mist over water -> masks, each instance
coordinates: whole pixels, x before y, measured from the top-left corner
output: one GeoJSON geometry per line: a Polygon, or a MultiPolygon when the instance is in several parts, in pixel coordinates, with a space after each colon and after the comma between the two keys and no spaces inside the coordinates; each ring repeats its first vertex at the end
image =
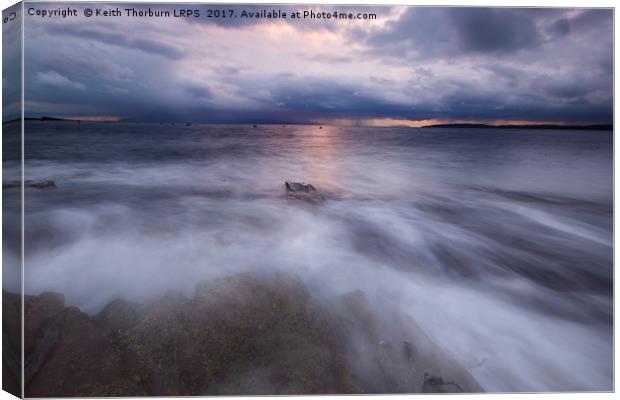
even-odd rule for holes
{"type": "MultiPolygon", "coordinates": [[[[117,297],[140,301],[171,290],[190,294],[198,282],[239,272],[288,271],[300,277],[317,297],[326,301],[359,288],[381,309],[405,311],[436,342],[464,364],[486,391],[612,390],[612,273],[612,134],[608,132],[470,129],[357,128],[305,126],[246,126],[42,123],[28,122],[26,132],[25,179],[55,179],[58,189],[26,191],[26,293],[35,294],[49,290],[65,293],[67,303],[92,314],[117,297]],[[284,197],[284,180],[308,181],[324,194],[326,202],[314,205],[284,197]]],[[[19,229],[4,234],[19,237],[19,229]]]]}

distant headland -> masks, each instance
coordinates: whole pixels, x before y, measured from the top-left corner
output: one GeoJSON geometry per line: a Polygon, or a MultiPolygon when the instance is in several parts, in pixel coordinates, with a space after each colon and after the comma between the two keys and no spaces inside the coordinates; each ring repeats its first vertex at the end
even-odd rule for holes
{"type": "Polygon", "coordinates": [[[486,124],[464,123],[456,123],[454,124],[440,124],[424,126],[421,128],[471,128],[484,129],[488,128],[499,129],[544,129],[567,130],[613,130],[613,124],[576,125],[545,124],[534,124],[512,125],[492,125],[486,124]]]}
{"type": "MultiPolygon", "coordinates": [[[[24,120],[27,121],[62,121],[73,122],[77,122],[80,120],[67,119],[52,117],[44,116],[39,118],[29,117],[25,117],[24,120]]],[[[21,118],[16,118],[11,120],[5,121],[4,120],[3,125],[21,121],[21,118]]]]}

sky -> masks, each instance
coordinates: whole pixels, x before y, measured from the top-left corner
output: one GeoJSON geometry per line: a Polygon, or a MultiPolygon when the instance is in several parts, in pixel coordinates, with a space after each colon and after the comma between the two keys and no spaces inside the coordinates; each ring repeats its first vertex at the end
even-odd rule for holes
{"type": "MultiPolygon", "coordinates": [[[[86,119],[167,122],[256,123],[318,123],[415,126],[454,122],[515,123],[561,123],[572,124],[613,123],[613,14],[611,9],[406,7],[400,6],[233,6],[234,11],[280,10],[288,13],[300,10],[376,13],[376,20],[207,18],[207,9],[228,9],[232,6],[192,5],[188,8],[200,10],[200,18],[83,17],[84,5],[69,4],[79,10],[79,17],[67,18],[25,16],[25,108],[27,116],[51,116],[86,119]]],[[[170,10],[185,8],[182,4],[151,5],[151,10],[170,10]]],[[[57,9],[59,4],[36,3],[36,9],[57,9]]],[[[121,4],[119,8],[148,9],[144,3],[133,6],[121,4]]],[[[118,4],[89,5],[93,8],[117,8],[118,4]]]]}

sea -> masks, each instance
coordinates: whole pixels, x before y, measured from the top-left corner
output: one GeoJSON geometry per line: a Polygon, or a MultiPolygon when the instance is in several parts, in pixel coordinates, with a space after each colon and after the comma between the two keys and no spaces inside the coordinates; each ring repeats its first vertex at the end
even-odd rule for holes
{"type": "MultiPolygon", "coordinates": [[[[27,121],[24,146],[24,178],[54,180],[57,188],[25,189],[25,258],[24,285],[27,295],[53,290],[65,294],[66,303],[93,314],[117,297],[140,302],[165,292],[191,293],[198,282],[241,272],[287,271],[299,277],[315,296],[326,300],[353,290],[362,290],[383,310],[397,309],[411,316],[431,338],[467,368],[487,392],[613,390],[613,135],[611,131],[469,128],[344,127],[323,125],[209,125],[27,121]],[[285,180],[311,183],[324,198],[320,203],[286,198],[285,180]]],[[[19,174],[19,132],[4,135],[4,181],[19,174]]],[[[6,243],[20,243],[19,213],[4,213],[6,243]]],[[[19,272],[5,269],[4,289],[19,290],[19,272]]],[[[19,210],[19,197],[4,189],[5,210],[19,210]]],[[[5,266],[19,259],[19,247],[5,248],[5,266]]]]}

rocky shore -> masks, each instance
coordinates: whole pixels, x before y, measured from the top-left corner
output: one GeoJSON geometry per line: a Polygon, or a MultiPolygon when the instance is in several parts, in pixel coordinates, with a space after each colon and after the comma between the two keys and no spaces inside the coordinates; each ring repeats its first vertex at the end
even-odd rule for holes
{"type": "MultiPolygon", "coordinates": [[[[386,314],[377,309],[362,291],[350,292],[328,302],[313,297],[304,284],[288,273],[277,273],[267,276],[245,273],[199,284],[191,298],[171,293],[142,304],[116,299],[96,315],[90,316],[73,307],[66,307],[62,294],[48,293],[25,297],[25,397],[191,395],[327,394],[449,392],[480,392],[481,388],[467,371],[427,337],[411,318],[397,313],[386,314]]],[[[3,292],[5,310],[18,307],[20,296],[3,292]]],[[[5,318],[5,331],[15,330],[5,318]]]]}

